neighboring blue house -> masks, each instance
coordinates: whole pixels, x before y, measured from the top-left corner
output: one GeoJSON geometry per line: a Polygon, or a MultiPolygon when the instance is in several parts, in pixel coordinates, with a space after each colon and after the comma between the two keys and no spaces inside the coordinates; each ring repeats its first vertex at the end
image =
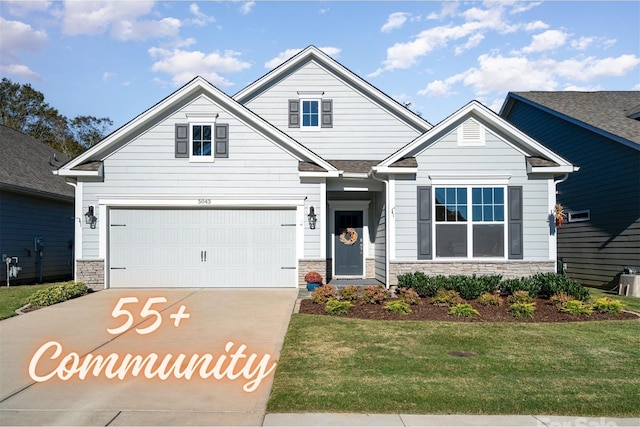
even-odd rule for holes
{"type": "Polygon", "coordinates": [[[312,45],[230,98],[199,76],[104,139],[98,144],[59,169],[58,174],[76,182],[76,216],[94,218],[93,224],[76,223],[76,277],[93,287],[296,287],[308,271],[317,270],[326,278],[375,279],[389,287],[397,283],[397,274],[418,269],[430,274],[495,273],[514,278],[542,271],[556,271],[556,235],[550,216],[554,206],[557,179],[575,170],[570,163],[520,131],[477,102],[471,102],[434,127],[312,45]]]}
{"type": "Polygon", "coordinates": [[[74,188],[66,183],[64,178],[56,176],[52,173],[70,159],[43,143],[29,136],[0,124],[0,252],[2,259],[0,266],[0,285],[6,285],[7,275],[5,257],[18,257],[18,266],[22,268],[16,278],[9,278],[12,284],[41,282],[45,281],[68,280],[73,277],[74,199],[74,188]]]}
{"type": "Polygon", "coordinates": [[[604,92],[517,92],[508,94],[500,115],[529,135],[572,162],[580,166],[580,170],[558,186],[558,201],[564,206],[568,220],[560,229],[558,235],[558,256],[563,262],[568,275],[586,285],[612,287],[618,284],[618,277],[626,266],[640,270],[640,91],[604,92]]]}

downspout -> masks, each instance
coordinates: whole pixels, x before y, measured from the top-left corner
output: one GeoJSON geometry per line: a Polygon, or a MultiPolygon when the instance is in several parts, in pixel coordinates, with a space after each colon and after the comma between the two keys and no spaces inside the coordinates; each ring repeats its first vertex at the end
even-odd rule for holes
{"type": "MultiPolygon", "coordinates": [[[[568,179],[569,175],[570,174],[566,173],[560,177],[557,181],[554,177],[554,186],[555,190],[554,199],[554,205],[558,203],[557,200],[557,196],[558,192],[557,187],[560,184],[564,182],[568,179]]],[[[558,236],[557,229],[554,234],[555,244],[555,255],[554,268],[555,272],[558,272],[558,241],[557,234],[558,236]]],[[[551,206],[552,211],[553,213],[554,206],[551,206]]]]}
{"type": "Polygon", "coordinates": [[[66,183],[74,188],[74,215],[72,218],[74,222],[74,229],[73,252],[72,256],[73,276],[74,281],[77,280],[77,267],[76,258],[77,244],[78,238],[77,234],[81,233],[81,227],[82,221],[81,217],[77,217],[76,207],[77,185],[77,181],[73,181],[69,179],[65,179],[66,183]],[[77,219],[79,225],[75,223],[77,219]]]}
{"type": "Polygon", "coordinates": [[[390,243],[389,226],[388,222],[390,221],[392,212],[389,201],[389,181],[376,177],[375,171],[371,170],[369,175],[375,180],[381,182],[385,184],[385,197],[386,223],[385,252],[385,286],[388,290],[390,286],[390,243]]]}

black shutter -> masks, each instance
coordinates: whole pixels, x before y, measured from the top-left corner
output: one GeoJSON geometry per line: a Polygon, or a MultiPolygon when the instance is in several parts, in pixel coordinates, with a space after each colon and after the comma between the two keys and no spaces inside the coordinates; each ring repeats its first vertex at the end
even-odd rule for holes
{"type": "Polygon", "coordinates": [[[418,259],[432,259],[432,253],[431,249],[432,245],[431,236],[431,187],[427,186],[419,186],[417,189],[417,230],[418,252],[418,259]]]}
{"type": "Polygon", "coordinates": [[[215,145],[214,158],[229,158],[229,136],[228,132],[229,124],[215,124],[215,135],[214,139],[215,145]]]}
{"type": "Polygon", "coordinates": [[[322,121],[321,128],[333,128],[332,111],[332,100],[323,99],[321,102],[322,107],[321,110],[322,117],[322,121]]]}
{"type": "Polygon", "coordinates": [[[509,245],[508,254],[508,259],[523,259],[523,217],[522,194],[522,186],[510,186],[508,189],[508,241],[509,245]]]}
{"type": "Polygon", "coordinates": [[[189,158],[189,124],[175,124],[175,158],[189,158]]]}
{"type": "Polygon", "coordinates": [[[300,103],[297,99],[294,100],[288,100],[288,128],[300,128],[300,118],[299,107],[300,103]]]}

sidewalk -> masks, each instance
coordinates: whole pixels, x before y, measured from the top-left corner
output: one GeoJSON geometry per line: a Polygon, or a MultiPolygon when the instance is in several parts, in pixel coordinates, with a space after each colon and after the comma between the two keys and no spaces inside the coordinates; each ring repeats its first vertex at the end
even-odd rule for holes
{"type": "Polygon", "coordinates": [[[264,419],[263,426],[440,426],[447,427],[486,426],[505,427],[509,426],[528,427],[623,427],[640,427],[640,418],[579,417],[511,415],[500,416],[492,415],[430,415],[390,414],[336,414],[322,413],[290,414],[267,414],[264,419]]]}

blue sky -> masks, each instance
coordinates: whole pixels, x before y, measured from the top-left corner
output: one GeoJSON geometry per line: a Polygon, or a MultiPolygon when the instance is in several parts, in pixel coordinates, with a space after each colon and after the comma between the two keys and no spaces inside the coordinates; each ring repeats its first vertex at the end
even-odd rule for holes
{"type": "Polygon", "coordinates": [[[20,83],[29,83],[44,94],[48,103],[70,118],[80,114],[112,118],[116,129],[159,101],[198,74],[231,96],[307,45],[316,45],[351,70],[399,102],[411,103],[411,108],[435,125],[474,98],[498,112],[508,91],[549,90],[640,90],[640,2],[556,1],[535,2],[519,1],[463,2],[405,1],[205,1],[8,1],[0,0],[0,75],[20,83]]]}

